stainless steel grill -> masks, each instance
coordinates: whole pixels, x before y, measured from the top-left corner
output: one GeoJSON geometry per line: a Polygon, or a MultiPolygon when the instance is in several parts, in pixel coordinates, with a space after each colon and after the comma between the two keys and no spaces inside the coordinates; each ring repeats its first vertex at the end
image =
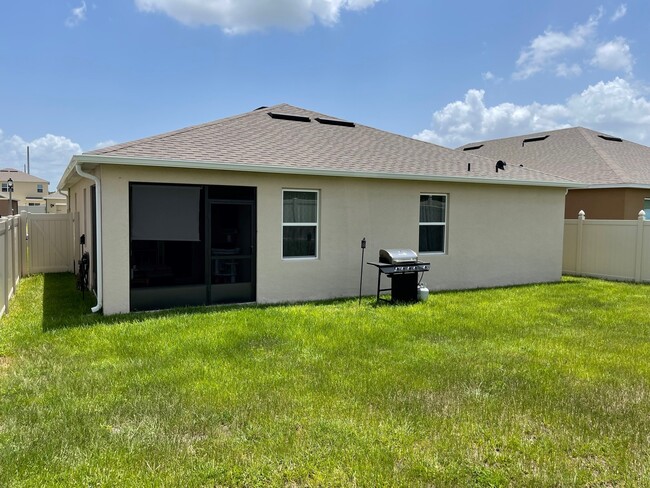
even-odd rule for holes
{"type": "Polygon", "coordinates": [[[381,249],[379,252],[379,262],[368,262],[367,264],[377,267],[378,271],[377,292],[377,299],[379,302],[381,292],[387,291],[391,291],[391,302],[412,302],[417,301],[418,273],[423,273],[430,270],[430,263],[419,260],[417,255],[413,250],[407,249],[396,249],[381,249]],[[391,281],[391,288],[381,288],[381,278],[382,274],[386,275],[391,281]]]}

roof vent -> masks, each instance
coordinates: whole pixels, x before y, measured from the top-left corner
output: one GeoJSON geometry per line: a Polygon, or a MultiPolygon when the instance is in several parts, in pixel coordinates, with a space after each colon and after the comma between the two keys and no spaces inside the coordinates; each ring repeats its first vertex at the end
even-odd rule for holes
{"type": "Polygon", "coordinates": [[[463,151],[470,151],[479,149],[484,146],[482,145],[484,144],[479,144],[481,145],[472,146],[463,148],[463,151]]]}
{"type": "Polygon", "coordinates": [[[269,112],[269,116],[275,119],[289,120],[294,121],[306,122],[310,122],[311,120],[309,117],[297,115],[269,112]]]}
{"type": "Polygon", "coordinates": [[[545,136],[536,137],[524,139],[522,142],[522,146],[523,148],[526,143],[541,141],[546,139],[550,136],[549,135],[545,135],[545,136]]]}
{"type": "Polygon", "coordinates": [[[329,119],[317,117],[314,119],[317,120],[320,124],[333,125],[351,127],[355,127],[355,123],[347,121],[333,119],[329,119]]]}
{"type": "Polygon", "coordinates": [[[253,110],[256,111],[257,111],[268,108],[267,106],[261,106],[255,109],[253,110]]]}
{"type": "Polygon", "coordinates": [[[618,142],[623,142],[622,138],[616,137],[603,135],[599,135],[597,136],[607,141],[618,142]]]}
{"type": "Polygon", "coordinates": [[[499,170],[505,170],[506,164],[507,163],[499,159],[496,164],[496,171],[498,174],[499,170]]]}

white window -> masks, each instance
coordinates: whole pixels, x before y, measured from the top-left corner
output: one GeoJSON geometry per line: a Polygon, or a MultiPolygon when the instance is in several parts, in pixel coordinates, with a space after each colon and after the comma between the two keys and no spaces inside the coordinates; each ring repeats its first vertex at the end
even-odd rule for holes
{"type": "Polygon", "coordinates": [[[307,257],[314,258],[318,256],[318,220],[319,210],[318,206],[319,192],[315,190],[283,190],[282,258],[303,258],[307,257]]]}
{"type": "Polygon", "coordinates": [[[446,234],[447,212],[447,195],[441,194],[420,194],[419,242],[419,253],[446,253],[446,234]]]}
{"type": "Polygon", "coordinates": [[[41,184],[37,184],[37,193],[43,193],[43,185],[41,184]]]}
{"type": "Polygon", "coordinates": [[[646,220],[650,220],[650,198],[644,198],[644,210],[646,214],[646,220]]]}
{"type": "Polygon", "coordinates": [[[39,206],[42,204],[38,203],[30,202],[29,201],[28,206],[39,206]]]}
{"type": "Polygon", "coordinates": [[[8,192],[8,183],[6,182],[2,182],[1,185],[1,191],[4,192],[8,192]]]}

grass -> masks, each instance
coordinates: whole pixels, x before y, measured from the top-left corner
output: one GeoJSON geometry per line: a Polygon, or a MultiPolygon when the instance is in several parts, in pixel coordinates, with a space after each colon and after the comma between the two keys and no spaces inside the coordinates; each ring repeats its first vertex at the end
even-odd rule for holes
{"type": "Polygon", "coordinates": [[[90,315],[70,275],[45,275],[22,280],[9,315],[0,320],[0,486],[424,486],[650,486],[650,287],[568,277],[558,284],[434,294],[426,304],[374,307],[372,299],[339,301],[286,306],[205,308],[109,317],[90,315]]]}

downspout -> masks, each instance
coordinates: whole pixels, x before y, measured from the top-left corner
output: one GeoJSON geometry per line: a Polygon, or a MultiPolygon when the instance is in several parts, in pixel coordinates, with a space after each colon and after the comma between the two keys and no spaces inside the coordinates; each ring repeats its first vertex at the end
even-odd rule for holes
{"type": "Polygon", "coordinates": [[[103,305],[103,277],[102,244],[102,219],[101,196],[101,188],[100,179],[96,176],[86,172],[81,169],[81,163],[76,163],[75,168],[76,172],[82,177],[92,180],[95,184],[96,216],[96,246],[97,256],[95,257],[97,264],[97,304],[90,310],[95,313],[101,310],[103,305]]]}

